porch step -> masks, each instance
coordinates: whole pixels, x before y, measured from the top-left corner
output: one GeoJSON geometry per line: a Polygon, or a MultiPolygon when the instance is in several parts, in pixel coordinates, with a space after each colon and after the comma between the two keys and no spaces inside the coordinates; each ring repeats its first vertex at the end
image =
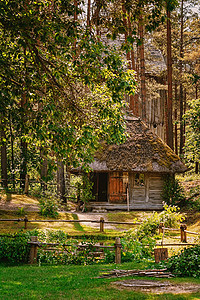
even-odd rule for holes
{"type": "Polygon", "coordinates": [[[97,213],[106,213],[107,211],[107,209],[100,207],[93,207],[92,210],[92,212],[97,213]]]}

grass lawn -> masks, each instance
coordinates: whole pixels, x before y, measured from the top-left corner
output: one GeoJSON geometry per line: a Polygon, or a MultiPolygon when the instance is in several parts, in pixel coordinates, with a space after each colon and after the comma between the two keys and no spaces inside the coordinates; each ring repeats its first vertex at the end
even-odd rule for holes
{"type": "MultiPolygon", "coordinates": [[[[119,266],[113,265],[70,266],[31,266],[27,265],[23,266],[4,266],[0,265],[0,298],[4,300],[9,299],[96,299],[143,299],[200,299],[200,293],[176,295],[168,294],[157,295],[125,290],[119,290],[111,286],[111,282],[117,279],[98,279],[99,274],[103,271],[116,268],[125,269],[135,269],[144,268],[144,264],[127,263],[119,266]]],[[[169,280],[171,281],[179,283],[187,282],[200,284],[200,279],[183,279],[177,278],[169,280]]]]}

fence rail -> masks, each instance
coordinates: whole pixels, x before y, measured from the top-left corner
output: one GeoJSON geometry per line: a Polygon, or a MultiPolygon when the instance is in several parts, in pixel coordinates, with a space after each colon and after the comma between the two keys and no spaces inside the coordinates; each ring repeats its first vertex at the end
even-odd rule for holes
{"type": "MultiPolygon", "coordinates": [[[[0,219],[0,222],[24,222],[25,228],[26,230],[28,227],[28,223],[37,223],[41,222],[41,223],[45,222],[54,223],[52,222],[71,223],[99,223],[100,225],[100,232],[104,232],[104,224],[123,225],[135,226],[143,224],[141,223],[143,222],[129,222],[111,221],[107,221],[102,217],[98,220],[67,220],[53,219],[43,220],[37,219],[33,220],[29,220],[27,216],[24,217],[26,218],[10,219],[0,219]]],[[[174,228],[164,227],[164,223],[160,223],[159,228],[159,234],[165,234],[165,231],[180,231],[181,238],[181,242],[186,242],[187,244],[187,234],[198,235],[200,236],[200,233],[188,231],[187,229],[187,225],[185,224],[180,224],[180,228],[174,228]]]]}
{"type": "Polygon", "coordinates": [[[136,226],[142,224],[141,222],[127,222],[109,221],[105,221],[103,217],[100,218],[100,220],[62,220],[58,219],[42,220],[29,220],[27,216],[24,217],[26,218],[10,219],[0,219],[0,222],[24,222],[24,226],[26,230],[28,227],[28,223],[46,222],[50,222],[73,223],[99,223],[100,225],[100,232],[104,232],[104,224],[123,225],[136,226]]]}
{"type": "Polygon", "coordinates": [[[163,224],[162,222],[159,226],[159,233],[162,233],[163,235],[163,239],[164,237],[164,235],[166,230],[169,231],[180,231],[180,236],[181,242],[186,243],[188,244],[186,245],[190,245],[187,243],[187,234],[197,235],[200,236],[200,233],[188,231],[187,229],[187,225],[185,224],[180,224],[180,228],[168,228],[163,226],[163,224]]]}
{"type": "MultiPolygon", "coordinates": [[[[37,261],[37,259],[38,247],[47,246],[58,246],[61,244],[57,243],[49,243],[39,242],[37,236],[32,236],[31,239],[31,241],[27,243],[30,245],[29,263],[32,264],[36,263],[37,261]]],[[[96,249],[97,248],[102,249],[106,249],[115,250],[115,263],[117,264],[121,264],[121,251],[122,245],[120,239],[121,238],[117,238],[116,237],[114,246],[93,245],[76,245],[78,250],[80,248],[85,248],[92,247],[92,249],[96,249]]],[[[68,246],[73,246],[70,244],[65,244],[61,246],[67,247],[68,246]]],[[[46,249],[47,251],[49,250],[47,249],[46,249]]]]}

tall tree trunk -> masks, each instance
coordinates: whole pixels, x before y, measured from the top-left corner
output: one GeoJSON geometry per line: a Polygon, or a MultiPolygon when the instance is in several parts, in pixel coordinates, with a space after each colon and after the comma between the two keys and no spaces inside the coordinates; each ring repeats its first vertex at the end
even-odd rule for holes
{"type": "Polygon", "coordinates": [[[14,191],[15,189],[15,170],[14,155],[14,140],[12,126],[12,119],[10,114],[9,118],[10,134],[11,150],[11,160],[12,176],[12,184],[14,191]]]}
{"type": "Polygon", "coordinates": [[[7,152],[6,141],[6,137],[5,132],[3,127],[6,124],[2,123],[2,118],[1,120],[0,128],[1,140],[1,176],[2,186],[6,189],[8,188],[8,184],[7,167],[7,152]]]}
{"type": "MultiPolygon", "coordinates": [[[[128,22],[127,21],[128,16],[124,3],[124,1],[122,1],[122,5],[123,19],[123,23],[125,31],[125,44],[127,44],[127,38],[129,34],[128,22]]],[[[126,57],[128,61],[128,66],[130,70],[131,68],[130,52],[130,51],[126,51],[126,57]]]]}
{"type": "Polygon", "coordinates": [[[140,59],[140,71],[141,89],[141,94],[142,112],[142,116],[141,116],[144,121],[146,121],[146,95],[145,78],[145,67],[144,50],[144,31],[143,20],[142,13],[139,18],[139,36],[141,44],[139,45],[140,59]]]}
{"type": "Polygon", "coordinates": [[[175,132],[174,136],[175,148],[175,152],[178,156],[178,135],[177,120],[178,122],[177,117],[177,113],[178,101],[177,88],[177,84],[175,81],[175,109],[174,113],[175,125],[175,132]]]}
{"type": "Polygon", "coordinates": [[[41,187],[43,191],[47,190],[47,183],[46,185],[47,179],[47,175],[48,167],[47,169],[48,164],[47,159],[44,153],[44,150],[42,149],[40,150],[41,166],[40,170],[41,176],[41,187]]]}
{"type": "Polygon", "coordinates": [[[195,162],[195,174],[198,174],[199,172],[199,162],[195,162]]]}
{"type": "Polygon", "coordinates": [[[174,149],[173,144],[173,131],[172,112],[172,63],[171,44],[171,25],[170,16],[170,12],[167,8],[167,72],[168,88],[168,92],[167,105],[166,110],[167,108],[166,114],[167,118],[166,123],[166,141],[168,145],[172,150],[174,149]]]}
{"type": "Polygon", "coordinates": [[[183,0],[181,0],[181,19],[180,42],[180,76],[179,74],[180,80],[180,92],[179,96],[180,110],[180,148],[179,153],[181,157],[183,154],[184,139],[184,135],[183,114],[183,97],[184,99],[183,92],[182,74],[183,68],[182,62],[183,54],[183,0]]]}
{"type": "Polygon", "coordinates": [[[20,186],[23,191],[25,187],[25,182],[27,171],[27,143],[21,139],[21,147],[20,168],[20,186]]]}
{"type": "MultiPolygon", "coordinates": [[[[195,173],[198,174],[199,172],[199,162],[196,161],[195,164],[195,173]]],[[[198,99],[198,83],[196,83],[196,87],[195,91],[196,99],[198,99]]],[[[185,98],[185,110],[186,108],[186,96],[185,98]]]]}
{"type": "Polygon", "coordinates": [[[70,194],[70,173],[68,169],[68,167],[66,164],[66,168],[65,183],[65,189],[66,201],[67,203],[67,200],[70,194]]]}
{"type": "Polygon", "coordinates": [[[66,203],[65,186],[65,179],[64,166],[63,162],[59,161],[57,161],[57,192],[62,202],[66,203]]]}
{"type": "MultiPolygon", "coordinates": [[[[130,95],[130,109],[133,113],[135,116],[139,116],[139,103],[138,94],[133,94],[135,95],[130,95]]],[[[130,52],[130,62],[132,67],[133,68],[131,69],[136,71],[136,76],[138,77],[137,71],[136,68],[135,56],[133,46],[132,44],[132,48],[130,52]]],[[[128,15],[128,22],[129,34],[132,38],[132,28],[130,18],[130,12],[128,15]]]]}
{"type": "Polygon", "coordinates": [[[99,41],[100,41],[100,32],[99,28],[100,30],[99,24],[100,26],[100,14],[101,4],[100,0],[96,0],[96,9],[93,17],[94,23],[96,27],[97,36],[99,41]]]}
{"type": "Polygon", "coordinates": [[[90,22],[91,16],[91,0],[88,0],[87,7],[87,26],[90,31],[91,28],[91,20],[90,22]]]}
{"type": "Polygon", "coordinates": [[[26,54],[26,49],[24,49],[24,81],[23,85],[24,89],[21,99],[21,145],[20,166],[20,186],[23,191],[25,187],[25,182],[27,171],[27,143],[24,136],[25,135],[26,117],[27,111],[26,107],[27,103],[26,84],[27,69],[26,54]]]}

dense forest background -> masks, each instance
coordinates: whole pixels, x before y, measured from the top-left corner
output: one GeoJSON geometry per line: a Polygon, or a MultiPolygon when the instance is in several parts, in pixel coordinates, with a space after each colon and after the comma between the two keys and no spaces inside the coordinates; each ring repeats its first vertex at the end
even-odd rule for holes
{"type": "Polygon", "coordinates": [[[121,143],[126,139],[124,116],[124,112],[129,110],[148,124],[150,128],[162,138],[185,162],[191,171],[199,172],[200,146],[200,29],[199,8],[198,1],[152,0],[118,1],[100,0],[83,2],[66,0],[39,1],[27,0],[5,0],[0,2],[0,108],[1,120],[0,124],[1,142],[1,184],[5,189],[24,190],[27,176],[33,181],[39,181],[42,189],[46,189],[56,178],[56,188],[65,201],[66,188],[65,184],[68,179],[68,171],[71,166],[76,167],[80,165],[86,172],[101,139],[111,143],[121,143]]]}

